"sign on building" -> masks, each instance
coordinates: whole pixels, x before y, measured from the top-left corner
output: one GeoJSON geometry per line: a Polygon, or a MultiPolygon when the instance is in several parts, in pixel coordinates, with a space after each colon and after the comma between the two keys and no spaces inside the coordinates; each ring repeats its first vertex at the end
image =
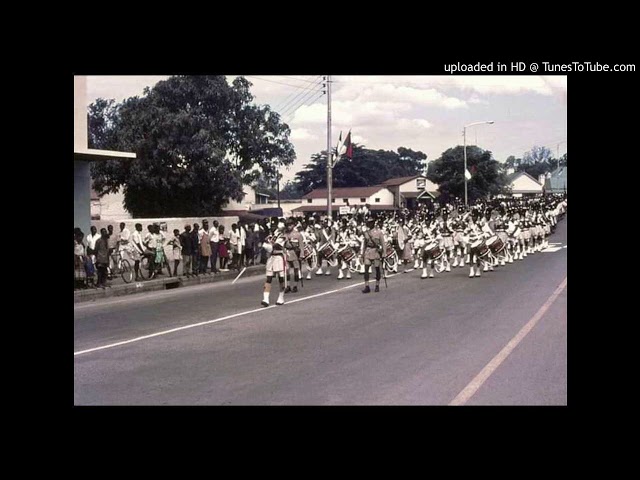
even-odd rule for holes
{"type": "Polygon", "coordinates": [[[350,207],[348,206],[340,206],[339,209],[339,214],[342,215],[346,215],[350,213],[350,207]]]}
{"type": "Polygon", "coordinates": [[[426,179],[422,178],[418,178],[417,180],[416,178],[417,190],[425,190],[426,186],[426,179]]]}

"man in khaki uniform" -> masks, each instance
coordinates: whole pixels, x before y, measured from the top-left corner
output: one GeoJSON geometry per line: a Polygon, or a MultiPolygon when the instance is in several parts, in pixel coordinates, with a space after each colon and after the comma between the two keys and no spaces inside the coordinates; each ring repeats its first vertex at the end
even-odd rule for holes
{"type": "Polygon", "coordinates": [[[361,247],[361,256],[363,257],[364,269],[364,276],[365,288],[361,291],[364,293],[370,293],[369,280],[369,271],[372,264],[376,267],[376,281],[375,292],[379,292],[379,287],[381,276],[381,259],[385,258],[387,253],[386,248],[386,244],[383,232],[379,229],[374,220],[370,218],[366,221],[368,230],[364,232],[364,240],[361,247]]]}
{"type": "Polygon", "coordinates": [[[294,228],[294,220],[290,218],[285,221],[285,230],[284,235],[285,241],[284,246],[286,254],[287,272],[286,271],[287,283],[291,280],[290,271],[293,270],[294,274],[294,280],[295,284],[292,289],[288,284],[284,292],[287,293],[297,293],[301,273],[299,259],[303,242],[302,234],[294,228]]]}

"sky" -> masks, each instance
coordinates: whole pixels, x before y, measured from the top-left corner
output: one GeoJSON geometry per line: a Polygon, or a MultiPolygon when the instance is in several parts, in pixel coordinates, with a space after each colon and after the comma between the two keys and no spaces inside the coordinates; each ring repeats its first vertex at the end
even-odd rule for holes
{"type": "MultiPolygon", "coordinates": [[[[567,153],[567,76],[338,76],[332,75],[331,86],[332,147],[336,146],[340,132],[344,135],[351,129],[353,141],[371,149],[396,150],[402,147],[424,152],[428,161],[435,161],[446,149],[463,144],[463,127],[472,123],[494,121],[467,128],[467,145],[476,145],[492,152],[495,159],[503,163],[510,154],[520,158],[535,145],[548,147],[554,155],[567,153]]],[[[296,151],[296,162],[282,173],[285,181],[290,180],[310,162],[310,156],[327,148],[327,101],[325,75],[244,75],[253,85],[251,89],[256,104],[271,106],[291,128],[290,140],[296,151]]],[[[90,104],[97,98],[114,99],[119,102],[131,96],[141,96],[145,87],[151,87],[168,76],[87,76],[87,99],[90,104]]],[[[237,75],[228,75],[229,84],[237,75]]]]}

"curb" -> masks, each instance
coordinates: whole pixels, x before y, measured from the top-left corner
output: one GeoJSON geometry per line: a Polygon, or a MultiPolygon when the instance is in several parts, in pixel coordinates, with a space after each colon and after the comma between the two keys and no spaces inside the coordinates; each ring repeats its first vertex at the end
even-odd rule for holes
{"type": "MultiPolygon", "coordinates": [[[[185,287],[228,280],[233,281],[239,272],[238,271],[220,273],[216,275],[206,275],[195,277],[173,277],[158,279],[142,282],[134,282],[127,284],[114,286],[104,289],[97,289],[74,291],[74,303],[89,302],[104,298],[116,297],[134,294],[185,287]]],[[[241,278],[265,274],[265,265],[249,266],[241,278]]]]}

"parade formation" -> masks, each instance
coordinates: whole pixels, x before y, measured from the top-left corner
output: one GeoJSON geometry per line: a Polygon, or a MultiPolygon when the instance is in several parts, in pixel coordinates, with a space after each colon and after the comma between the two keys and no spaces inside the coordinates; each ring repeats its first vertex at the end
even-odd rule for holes
{"type": "Polygon", "coordinates": [[[368,212],[361,214],[341,216],[337,222],[317,214],[306,218],[272,218],[269,225],[270,231],[262,246],[268,256],[262,306],[269,306],[272,281],[274,276],[278,278],[279,292],[275,305],[284,305],[284,295],[297,293],[304,281],[320,275],[330,276],[337,270],[336,280],[352,278],[352,274],[364,274],[364,295],[371,292],[369,282],[371,273],[375,273],[375,292],[379,292],[381,278],[385,281],[387,273],[410,273],[415,271],[418,278],[427,279],[455,268],[469,267],[469,278],[476,278],[547,248],[549,236],[553,234],[557,223],[567,211],[566,193],[527,199],[494,199],[490,201],[479,201],[467,208],[463,205],[439,204],[424,205],[413,211],[405,209],[398,212],[368,212]]]}

